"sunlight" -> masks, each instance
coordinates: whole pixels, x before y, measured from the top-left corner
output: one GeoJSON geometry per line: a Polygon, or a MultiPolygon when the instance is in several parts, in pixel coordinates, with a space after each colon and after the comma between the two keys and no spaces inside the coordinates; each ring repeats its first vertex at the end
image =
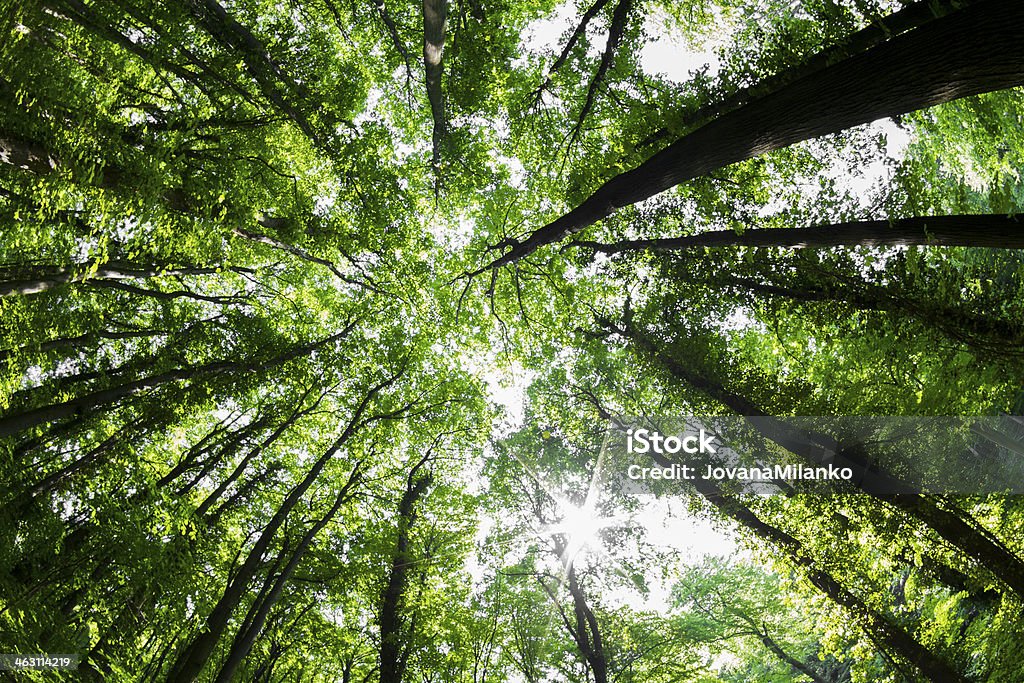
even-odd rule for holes
{"type": "Polygon", "coordinates": [[[619,519],[612,517],[602,517],[597,513],[591,500],[586,501],[583,506],[578,506],[559,500],[558,503],[562,514],[561,519],[546,530],[548,534],[563,534],[567,540],[561,559],[567,567],[572,564],[578,554],[585,548],[596,549],[600,547],[600,535],[601,531],[619,523],[619,519]]]}
{"type": "Polygon", "coordinates": [[[578,546],[577,550],[587,546],[594,546],[598,542],[600,531],[608,526],[609,520],[598,517],[593,509],[579,508],[569,505],[564,511],[564,516],[559,524],[569,540],[570,547],[578,546]]]}

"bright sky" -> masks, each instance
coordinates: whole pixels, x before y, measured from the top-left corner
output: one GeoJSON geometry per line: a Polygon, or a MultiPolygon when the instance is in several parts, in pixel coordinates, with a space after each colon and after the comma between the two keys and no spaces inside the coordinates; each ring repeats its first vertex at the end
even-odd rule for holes
{"type": "MultiPolygon", "coordinates": [[[[641,51],[641,65],[648,74],[662,74],[673,80],[681,82],[688,80],[690,72],[700,69],[706,64],[711,66],[711,73],[715,73],[720,66],[712,44],[702,50],[695,50],[679,37],[666,35],[661,29],[661,22],[648,18],[645,28],[647,34],[656,37],[648,42],[641,51]]],[[[563,35],[579,21],[579,11],[573,2],[561,4],[550,18],[535,22],[525,30],[524,49],[534,52],[551,51],[560,52],[564,43],[563,35]]],[[[593,42],[592,46],[595,56],[603,51],[606,41],[606,34],[593,42]]],[[[588,32],[592,37],[596,34],[593,21],[588,32]]]]}

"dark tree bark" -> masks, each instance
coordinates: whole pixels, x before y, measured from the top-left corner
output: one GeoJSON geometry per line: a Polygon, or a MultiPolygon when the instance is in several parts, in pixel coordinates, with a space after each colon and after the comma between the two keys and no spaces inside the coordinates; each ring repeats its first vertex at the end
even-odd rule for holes
{"type": "MultiPolygon", "coordinates": [[[[172,330],[160,329],[138,329],[121,331],[103,330],[98,330],[71,337],[57,338],[9,349],[0,349],[0,362],[5,361],[11,357],[35,351],[44,352],[65,347],[80,348],[90,347],[101,340],[115,340],[158,337],[172,334],[172,330]]],[[[205,320],[200,323],[211,323],[213,320],[205,320]]]]}
{"type": "MultiPolygon", "coordinates": [[[[818,566],[805,551],[798,539],[762,520],[739,500],[724,495],[713,481],[697,477],[692,482],[700,494],[718,511],[739,523],[763,540],[777,548],[804,572],[805,577],[829,599],[848,610],[857,617],[865,631],[886,650],[910,662],[927,678],[935,683],[969,683],[968,679],[921,643],[903,628],[890,620],[844,586],[832,574],[818,566]]],[[[664,467],[673,464],[663,456],[655,455],[655,459],[664,467]]]]}
{"type": "Polygon", "coordinates": [[[290,75],[274,60],[269,51],[260,39],[228,13],[225,7],[215,0],[187,0],[185,5],[198,24],[225,48],[242,58],[251,77],[255,80],[266,99],[291,119],[310,140],[323,149],[332,150],[329,141],[316,130],[308,118],[309,111],[320,105],[311,101],[305,87],[290,75]]]}
{"type": "Polygon", "coordinates": [[[1018,216],[995,214],[915,217],[889,220],[858,221],[801,228],[754,229],[738,233],[731,231],[711,231],[683,237],[627,240],[606,244],[589,241],[573,241],[571,245],[607,254],[637,251],[672,252],[701,248],[742,246],[815,249],[831,247],[880,246],[950,246],[1013,249],[1024,248],[1024,226],[1018,216]]]}
{"type": "Polygon", "coordinates": [[[249,451],[238,463],[229,476],[223,479],[214,490],[207,496],[196,510],[195,514],[196,518],[205,518],[212,507],[223,495],[231,485],[239,479],[253,461],[276,441],[293,425],[304,416],[316,409],[323,398],[322,394],[311,406],[300,409],[308,393],[308,389],[299,400],[291,414],[263,440],[249,451]]]}
{"type": "Polygon", "coordinates": [[[129,381],[61,402],[43,406],[0,418],[0,439],[46,422],[51,422],[79,414],[89,413],[104,406],[115,404],[126,398],[143,391],[180,381],[189,381],[231,372],[261,372],[312,352],[347,336],[356,325],[354,321],[339,333],[318,341],[296,347],[276,357],[261,363],[238,361],[221,361],[194,367],[175,369],[162,373],[129,381]]]}
{"type": "MultiPolygon", "coordinates": [[[[197,267],[162,270],[110,263],[99,267],[94,273],[87,273],[87,263],[78,268],[68,267],[38,267],[14,268],[16,279],[0,281],[0,296],[29,295],[45,291],[76,280],[98,286],[111,286],[120,285],[120,280],[156,277],[161,275],[178,276],[188,276],[214,274],[224,269],[197,267]]],[[[237,272],[252,272],[248,269],[227,268],[237,272]]],[[[170,296],[176,293],[161,293],[170,296]]]]}
{"type": "Polygon", "coordinates": [[[588,85],[584,103],[581,109],[571,135],[569,146],[573,146],[578,139],[587,117],[590,113],[596,99],[597,91],[602,84],[608,71],[611,67],[620,43],[628,23],[629,15],[633,6],[633,0],[619,0],[613,14],[606,46],[599,63],[598,68],[588,85]]]}
{"type": "Polygon", "coordinates": [[[404,600],[408,587],[413,556],[410,550],[410,533],[417,515],[416,507],[420,499],[432,483],[432,473],[418,474],[418,470],[428,461],[429,453],[409,472],[406,488],[398,506],[397,535],[387,582],[381,598],[380,625],[380,683],[403,683],[408,660],[410,641],[413,635],[403,616],[404,600]]]}
{"type": "Polygon", "coordinates": [[[573,635],[579,649],[589,665],[595,683],[608,683],[608,664],[603,642],[600,626],[595,615],[587,602],[578,580],[574,565],[570,564],[567,571],[567,587],[573,600],[574,615],[576,620],[573,635]]]}
{"type": "MultiPolygon", "coordinates": [[[[593,611],[589,605],[574,566],[574,558],[567,554],[568,538],[561,534],[555,534],[553,538],[555,552],[564,564],[565,575],[563,583],[572,598],[572,619],[561,605],[554,588],[548,584],[543,575],[536,575],[539,584],[556,608],[564,626],[571,637],[584,660],[595,683],[608,683],[608,661],[600,625],[593,611]]],[[[527,664],[527,657],[523,656],[522,664],[527,664]]]]}
{"type": "Polygon", "coordinates": [[[220,374],[238,368],[238,363],[213,363],[193,368],[179,369],[131,381],[112,387],[100,390],[59,403],[44,406],[6,417],[0,418],[0,438],[6,437],[45,422],[51,422],[77,414],[87,413],[106,405],[113,404],[142,391],[159,387],[170,383],[220,374]]]}
{"type": "Polygon", "coordinates": [[[830,683],[803,662],[789,654],[770,634],[766,626],[762,624],[757,624],[753,619],[746,615],[740,615],[740,618],[750,626],[752,634],[759,639],[766,648],[781,661],[790,666],[793,670],[806,676],[816,683],[830,683]]]}
{"type": "Polygon", "coordinates": [[[407,48],[399,32],[398,27],[387,8],[385,4],[384,0],[371,0],[389,35],[392,43],[395,49],[402,58],[405,66],[407,81],[407,85],[411,85],[412,77],[411,58],[407,48]]]}
{"type": "MultiPolygon", "coordinates": [[[[117,45],[140,58],[144,62],[158,71],[166,71],[191,84],[208,96],[213,103],[218,101],[212,94],[196,73],[163,57],[161,49],[151,50],[132,40],[107,22],[104,17],[80,0],[48,0],[44,5],[65,16],[75,23],[104,39],[117,45]]],[[[250,102],[254,103],[252,96],[236,86],[235,91],[250,102]]]]}
{"type": "Polygon", "coordinates": [[[222,503],[205,514],[203,521],[208,528],[213,528],[218,524],[221,517],[232,510],[241,506],[257,488],[268,484],[272,484],[274,476],[285,469],[284,465],[274,462],[263,469],[257,474],[252,475],[243,481],[231,495],[222,503]]]}
{"type": "Polygon", "coordinates": [[[140,440],[145,435],[165,427],[169,419],[167,414],[153,413],[124,425],[115,433],[63,467],[47,475],[37,482],[26,486],[20,497],[29,499],[43,495],[60,487],[73,476],[83,477],[83,470],[88,471],[108,459],[107,455],[120,451],[129,451],[129,445],[140,440]]]}
{"type": "Polygon", "coordinates": [[[921,300],[886,287],[867,283],[839,283],[832,285],[763,282],[757,279],[724,273],[715,277],[710,285],[742,290],[758,295],[776,298],[783,298],[802,303],[837,303],[864,311],[878,311],[910,318],[935,329],[982,354],[1018,358],[1024,354],[1024,328],[1009,321],[951,305],[943,305],[921,300]]]}
{"type": "Polygon", "coordinates": [[[447,0],[423,0],[422,9],[424,25],[423,57],[425,72],[427,94],[433,122],[432,133],[432,162],[435,174],[439,173],[441,146],[446,127],[442,86],[443,66],[443,51],[446,35],[447,13],[447,0]]]}
{"type": "MultiPolygon", "coordinates": [[[[911,2],[906,0],[902,9],[883,18],[873,19],[871,24],[843,39],[839,43],[816,54],[799,66],[783,71],[687,114],[672,123],[671,130],[678,133],[687,132],[695,127],[771,93],[799,79],[804,78],[853,55],[863,52],[896,36],[919,27],[930,21],[967,6],[978,0],[934,0],[911,2]]],[[[661,127],[636,145],[638,149],[647,147],[671,135],[670,127],[661,127]]]]}
{"type": "Polygon", "coordinates": [[[511,239],[495,246],[509,250],[471,275],[505,266],[531,254],[540,247],[574,234],[621,208],[649,198],[676,185],[728,165],[800,142],[869,122],[985,92],[1015,87],[1024,83],[1024,4],[1014,0],[982,0],[974,5],[935,20],[859,54],[798,79],[761,98],[721,116],[665,148],[633,170],[614,176],[574,209],[520,241],[511,239]]]}
{"type": "Polygon", "coordinates": [[[203,461],[210,458],[212,453],[231,451],[253,434],[261,430],[272,417],[268,414],[263,414],[248,423],[243,422],[241,427],[232,431],[231,427],[243,417],[245,413],[235,413],[222,420],[199,440],[192,445],[172,468],[156,482],[158,486],[167,486],[188,472],[197,469],[203,461]]]}
{"type": "Polygon", "coordinates": [[[4,164],[39,175],[44,175],[49,173],[57,167],[57,160],[49,154],[48,150],[36,143],[5,134],[0,134],[0,164],[4,164]]]}

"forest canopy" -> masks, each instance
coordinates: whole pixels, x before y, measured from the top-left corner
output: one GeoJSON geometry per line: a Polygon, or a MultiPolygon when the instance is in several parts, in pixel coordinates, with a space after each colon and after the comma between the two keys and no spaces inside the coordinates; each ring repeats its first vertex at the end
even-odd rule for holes
{"type": "MultiPolygon", "coordinates": [[[[1016,0],[200,0],[0,0],[0,670],[20,680],[203,681],[341,681],[345,683],[1010,682],[1024,681],[1024,476],[982,484],[994,461],[1024,475],[1024,183],[1024,4],[1016,0]],[[611,484],[614,445],[629,426],[685,416],[746,421],[752,453],[780,452],[808,469],[838,463],[857,475],[823,491],[782,481],[767,493],[701,478],[643,492],[611,484]],[[959,419],[969,432],[964,446],[933,429],[904,450],[895,436],[856,437],[791,417],[959,419]],[[944,489],[914,487],[898,458],[942,466],[941,448],[956,448],[957,478],[944,489]]],[[[644,452],[645,467],[682,467],[685,454],[644,452]]]]}

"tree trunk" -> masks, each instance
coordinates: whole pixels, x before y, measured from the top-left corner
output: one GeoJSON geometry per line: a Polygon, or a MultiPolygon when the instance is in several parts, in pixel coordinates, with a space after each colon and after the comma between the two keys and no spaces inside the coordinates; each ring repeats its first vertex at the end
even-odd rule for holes
{"type": "MultiPolygon", "coordinates": [[[[191,84],[208,96],[212,102],[217,102],[217,98],[213,96],[201,79],[192,71],[164,57],[166,51],[159,48],[150,50],[109,25],[103,16],[81,0],[46,0],[43,4],[52,11],[67,17],[76,24],[135,55],[157,71],[166,71],[191,84]]],[[[240,95],[254,105],[254,98],[236,85],[229,84],[240,95]]]]}
{"type": "Polygon", "coordinates": [[[402,59],[405,67],[407,82],[407,87],[411,85],[412,79],[411,58],[404,42],[399,32],[398,27],[387,8],[385,4],[384,0],[371,0],[374,5],[381,20],[387,30],[393,46],[402,59]]]}
{"type": "Polygon", "coordinates": [[[660,151],[633,170],[614,176],[573,210],[534,232],[524,241],[507,241],[498,245],[510,250],[473,274],[497,268],[523,258],[540,247],[586,228],[622,207],[638,203],[676,185],[731,164],[803,141],[874,121],[976,94],[1014,87],[1024,83],[1024,4],[1016,0],[985,0],[935,20],[859,54],[796,80],[761,98],[721,116],[660,151]]]}
{"type": "Polygon", "coordinates": [[[975,215],[915,217],[890,220],[859,221],[800,228],[752,229],[739,233],[732,231],[711,231],[683,237],[618,241],[610,244],[582,241],[571,243],[576,246],[607,254],[635,251],[680,251],[697,248],[743,246],[788,248],[822,248],[840,246],[952,246],[1024,249],[1024,228],[1019,217],[996,214],[975,215]]]}
{"type": "Polygon", "coordinates": [[[249,30],[228,13],[225,7],[215,0],[188,0],[185,4],[197,23],[225,48],[242,59],[250,76],[255,80],[266,99],[290,118],[309,139],[320,148],[330,150],[329,142],[315,130],[303,109],[314,109],[319,105],[310,101],[306,88],[284,71],[272,57],[266,45],[249,30]]]}
{"type": "MultiPolygon", "coordinates": [[[[194,514],[197,519],[204,518],[210,509],[233,483],[238,480],[245,471],[248,465],[276,441],[301,417],[307,414],[320,404],[318,400],[313,406],[300,411],[298,407],[276,428],[265,438],[248,452],[238,463],[232,471],[230,475],[220,482],[216,488],[206,497],[196,510],[194,514]]],[[[305,393],[297,405],[300,407],[305,398],[305,393]]]]}
{"type": "Polygon", "coordinates": [[[216,362],[197,367],[177,369],[153,376],[139,379],[71,399],[60,403],[48,405],[0,418],[0,439],[45,422],[58,420],[76,414],[84,413],[119,401],[142,391],[178,381],[220,374],[233,371],[259,372],[308,354],[315,350],[344,337],[355,327],[354,321],[340,332],[327,338],[296,347],[277,357],[257,365],[236,361],[216,362]]]}
{"type": "Polygon", "coordinates": [[[410,532],[417,516],[416,506],[432,482],[432,473],[417,476],[417,470],[429,459],[429,453],[409,472],[406,488],[398,507],[397,535],[388,580],[381,599],[380,626],[380,683],[403,683],[408,656],[409,642],[413,634],[406,629],[402,613],[404,607],[403,603],[409,581],[409,570],[413,559],[410,550],[410,532]]]}
{"type": "Polygon", "coordinates": [[[778,642],[773,639],[764,625],[758,625],[749,617],[741,615],[742,619],[748,623],[753,631],[754,635],[760,640],[765,647],[781,661],[788,665],[794,670],[810,678],[816,683],[830,683],[803,662],[790,655],[778,642]]]}
{"type": "Polygon", "coordinates": [[[164,336],[172,334],[171,330],[150,329],[119,332],[115,332],[104,330],[99,330],[71,337],[57,338],[25,345],[16,348],[0,349],[0,362],[5,361],[9,358],[33,352],[43,352],[65,347],[79,348],[88,347],[102,340],[116,340],[164,336]]]}
{"type": "Polygon", "coordinates": [[[586,120],[595,102],[597,93],[613,63],[620,42],[625,32],[633,5],[633,0],[619,0],[612,17],[605,48],[597,69],[589,83],[583,105],[578,116],[570,138],[569,147],[573,146],[579,138],[586,120]]]}
{"type": "Polygon", "coordinates": [[[1024,328],[1007,321],[951,306],[931,304],[887,287],[867,283],[849,284],[838,287],[795,284],[780,284],[761,282],[755,279],[724,273],[716,276],[709,284],[735,288],[770,297],[779,297],[798,302],[831,302],[848,305],[858,310],[883,312],[894,315],[903,315],[935,329],[978,352],[1018,359],[1024,352],[1024,328]]]}
{"type": "Polygon", "coordinates": [[[248,554],[243,564],[231,578],[218,602],[208,616],[199,634],[179,655],[171,669],[170,679],[177,682],[188,683],[195,681],[205,667],[232,615],[248,589],[250,583],[259,570],[271,542],[289,514],[338,451],[365,423],[362,416],[369,404],[379,392],[398,379],[396,375],[370,389],[364,396],[341,435],[312,465],[303,479],[286,496],[248,554]]]}
{"type": "Polygon", "coordinates": [[[57,167],[57,160],[50,155],[48,151],[38,144],[8,135],[2,134],[0,138],[0,163],[10,165],[16,168],[30,172],[36,175],[44,175],[49,173],[57,167]]]}
{"type": "Polygon", "coordinates": [[[98,267],[95,272],[89,273],[88,264],[80,264],[79,267],[56,267],[34,268],[27,278],[13,280],[0,281],[0,296],[27,295],[42,292],[73,281],[87,282],[97,284],[112,283],[122,280],[155,277],[162,275],[179,276],[205,275],[217,273],[224,269],[196,267],[163,270],[126,267],[110,264],[98,267]]]}
{"type": "Polygon", "coordinates": [[[205,456],[214,451],[226,452],[232,450],[254,432],[262,429],[271,418],[270,414],[264,414],[247,423],[242,419],[247,413],[242,412],[229,415],[218,423],[215,427],[192,445],[172,468],[156,482],[158,487],[166,486],[185,474],[199,466],[205,456]],[[238,420],[243,420],[239,429],[230,429],[238,420]]]}
{"type": "MultiPolygon", "coordinates": [[[[721,513],[746,527],[757,536],[780,550],[796,565],[802,569],[807,579],[831,600],[857,616],[865,630],[890,651],[914,664],[924,676],[935,683],[969,683],[967,679],[897,624],[892,622],[842,585],[831,573],[815,566],[813,559],[807,555],[798,539],[762,520],[739,500],[725,496],[713,481],[697,477],[691,481],[702,496],[721,513]]],[[[673,464],[662,455],[653,455],[654,459],[663,467],[673,464]]]]}
{"type": "Polygon", "coordinates": [[[196,368],[179,369],[152,376],[143,378],[81,396],[62,402],[33,409],[17,414],[0,418],[0,438],[6,437],[35,426],[44,422],[51,422],[77,414],[84,414],[105,405],[113,404],[142,391],[178,381],[219,374],[239,367],[238,363],[212,363],[196,368]]]}
{"type": "Polygon", "coordinates": [[[443,50],[446,33],[447,9],[447,0],[423,0],[422,8],[424,27],[423,55],[427,93],[433,122],[432,133],[432,160],[435,174],[439,173],[441,143],[446,128],[442,86],[443,64],[443,50]]]}
{"type": "Polygon", "coordinates": [[[600,627],[593,612],[590,608],[578,581],[574,566],[570,564],[567,571],[567,580],[568,588],[573,599],[574,611],[576,618],[575,638],[577,645],[589,666],[594,678],[594,683],[608,683],[607,659],[603,646],[603,642],[600,627]]]}
{"type": "MultiPolygon", "coordinates": [[[[845,38],[837,44],[816,54],[800,65],[766,78],[761,81],[687,114],[670,125],[673,130],[683,132],[765,96],[801,78],[807,77],[840,61],[867,50],[898,35],[919,27],[932,20],[963,8],[978,0],[936,0],[918,1],[910,4],[910,0],[900,0],[905,7],[881,19],[873,19],[871,24],[845,38]]],[[[648,146],[670,135],[670,127],[662,127],[637,144],[638,149],[648,146]]]]}
{"type": "Polygon", "coordinates": [[[559,56],[551,66],[547,69],[544,81],[533,93],[535,107],[539,103],[545,90],[550,87],[553,75],[564,65],[577,43],[585,36],[589,22],[607,5],[610,0],[597,0],[583,15],[567,41],[559,56]]]}

